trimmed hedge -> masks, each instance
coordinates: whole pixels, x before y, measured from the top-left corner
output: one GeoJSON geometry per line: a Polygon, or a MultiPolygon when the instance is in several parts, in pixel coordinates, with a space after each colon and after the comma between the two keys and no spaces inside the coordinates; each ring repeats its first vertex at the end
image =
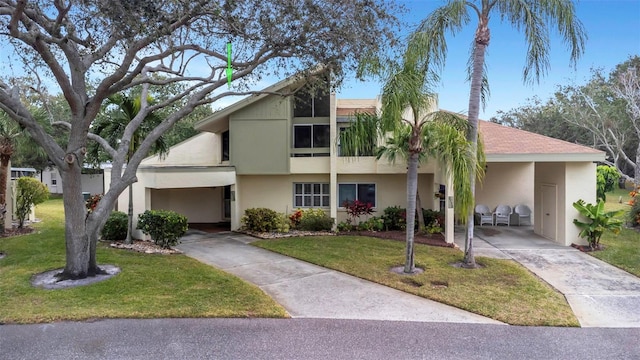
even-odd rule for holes
{"type": "Polygon", "coordinates": [[[113,211],[109,216],[106,222],[104,227],[101,232],[101,236],[103,240],[108,240],[115,241],[122,240],[126,239],[127,233],[128,220],[128,216],[126,213],[118,211],[113,211]]]}
{"type": "Polygon", "coordinates": [[[137,228],[143,231],[144,234],[150,235],[155,244],[165,248],[178,244],[179,240],[186,232],[188,228],[187,218],[184,216],[173,211],[163,210],[148,210],[139,215],[137,228]]]}

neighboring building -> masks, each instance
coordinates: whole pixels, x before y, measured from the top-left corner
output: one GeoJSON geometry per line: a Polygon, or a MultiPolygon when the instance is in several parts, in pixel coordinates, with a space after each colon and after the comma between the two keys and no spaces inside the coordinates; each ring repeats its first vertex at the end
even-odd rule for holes
{"type": "MultiPolygon", "coordinates": [[[[233,230],[241,226],[240,219],[247,208],[266,207],[286,214],[297,208],[313,207],[322,208],[339,223],[347,217],[341,205],[345,199],[357,199],[373,203],[378,217],[387,206],[406,206],[406,165],[402,160],[393,165],[385,159],[377,160],[373,157],[340,157],[337,136],[341,128],[349,126],[350,116],[356,111],[374,112],[380,109],[379,100],[337,100],[334,94],[312,96],[303,92],[292,98],[268,94],[253,95],[209,116],[195,125],[202,133],[174,146],[164,161],[153,155],[142,162],[137,172],[138,182],[134,184],[134,213],[140,213],[147,209],[170,209],[186,215],[190,223],[215,223],[229,221],[233,230]]],[[[477,186],[476,201],[491,206],[524,203],[534,210],[533,223],[536,232],[562,244],[580,241],[572,221],[578,214],[570,204],[577,200],[595,201],[595,162],[604,160],[603,152],[519,130],[481,121],[478,129],[483,137],[488,161],[486,178],[477,186]]],[[[453,206],[451,189],[443,168],[436,161],[428,161],[419,167],[419,190],[424,208],[445,209],[446,215],[447,242],[453,242],[453,206]],[[442,199],[433,194],[445,192],[442,199]]],[[[275,92],[297,85],[291,78],[267,88],[264,92],[275,92]]],[[[124,191],[118,202],[125,208],[128,201],[124,191]]]]}
{"type": "MultiPolygon", "coordinates": [[[[82,189],[82,193],[96,194],[100,194],[104,193],[104,169],[83,168],[81,177],[82,189]]],[[[47,185],[51,194],[63,194],[63,190],[61,177],[56,167],[51,167],[42,171],[40,175],[40,181],[47,185]]]]}
{"type": "Polygon", "coordinates": [[[21,177],[27,176],[30,177],[35,177],[37,170],[34,168],[21,168],[11,167],[11,180],[15,180],[21,177]]]}

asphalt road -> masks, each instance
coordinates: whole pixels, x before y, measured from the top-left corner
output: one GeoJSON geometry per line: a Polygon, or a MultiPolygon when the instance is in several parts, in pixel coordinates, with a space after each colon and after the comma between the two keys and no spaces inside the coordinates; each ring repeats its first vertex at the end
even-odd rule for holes
{"type": "Polygon", "coordinates": [[[32,325],[0,325],[0,359],[212,359],[537,359],[580,359],[640,359],[640,328],[571,328],[525,327],[479,324],[434,323],[348,320],[304,319],[154,319],[150,320],[103,320],[94,322],[74,323],[70,322],[32,325]]]}

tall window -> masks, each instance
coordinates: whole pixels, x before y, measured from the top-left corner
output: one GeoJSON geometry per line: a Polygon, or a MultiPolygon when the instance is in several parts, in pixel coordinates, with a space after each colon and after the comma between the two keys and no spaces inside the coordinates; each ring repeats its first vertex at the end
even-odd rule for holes
{"type": "Polygon", "coordinates": [[[328,183],[294,183],[294,207],[329,207],[330,203],[329,190],[330,188],[328,183]]]}
{"type": "Polygon", "coordinates": [[[229,144],[230,146],[229,137],[229,131],[226,131],[221,134],[222,149],[221,158],[222,161],[228,161],[229,159],[229,144]]]}
{"type": "Polygon", "coordinates": [[[330,117],[330,95],[328,79],[324,79],[325,83],[319,86],[324,88],[308,89],[310,88],[299,90],[294,97],[294,117],[330,117]]]}
{"type": "Polygon", "coordinates": [[[346,201],[351,202],[355,200],[358,200],[364,203],[370,203],[374,208],[376,205],[376,185],[372,183],[350,183],[346,184],[338,184],[338,206],[342,207],[346,201]]]}
{"type": "Polygon", "coordinates": [[[330,147],[330,126],[327,124],[318,124],[314,125],[294,125],[294,148],[315,148],[330,147]]]}

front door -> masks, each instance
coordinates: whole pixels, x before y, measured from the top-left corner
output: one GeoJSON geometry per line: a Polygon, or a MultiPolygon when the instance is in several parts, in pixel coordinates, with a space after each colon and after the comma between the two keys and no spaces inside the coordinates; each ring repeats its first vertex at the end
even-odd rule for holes
{"type": "Polygon", "coordinates": [[[557,212],[557,186],[553,184],[542,184],[542,231],[542,235],[546,238],[556,242],[557,212]]]}

